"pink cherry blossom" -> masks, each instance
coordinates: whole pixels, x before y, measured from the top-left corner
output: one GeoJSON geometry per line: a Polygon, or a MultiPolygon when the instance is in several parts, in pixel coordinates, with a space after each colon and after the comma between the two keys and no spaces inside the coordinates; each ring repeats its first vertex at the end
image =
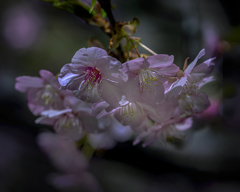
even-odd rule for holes
{"type": "Polygon", "coordinates": [[[110,149],[114,147],[117,143],[118,142],[124,142],[128,140],[133,136],[133,132],[131,128],[128,126],[124,126],[117,121],[114,117],[110,116],[111,121],[111,125],[110,125],[108,130],[104,132],[95,134],[93,133],[88,134],[88,140],[92,147],[96,149],[110,149]]]}
{"type": "Polygon", "coordinates": [[[144,139],[143,147],[145,147],[151,144],[157,140],[160,142],[166,142],[169,140],[173,141],[171,140],[182,139],[184,136],[185,135],[181,132],[189,129],[192,125],[192,118],[175,118],[177,119],[172,119],[162,123],[153,123],[153,125],[149,126],[147,130],[148,131],[144,131],[138,135],[135,139],[133,144],[135,145],[139,143],[140,141],[144,139]]]}
{"type": "Polygon", "coordinates": [[[128,74],[129,78],[133,79],[127,83],[133,83],[135,87],[136,86],[138,87],[141,92],[141,98],[147,103],[154,106],[157,103],[161,102],[164,96],[164,90],[163,83],[168,80],[169,76],[175,76],[177,72],[180,68],[173,64],[174,57],[163,54],[158,54],[160,55],[156,55],[148,57],[147,59],[143,58],[138,58],[127,62],[123,64],[123,71],[128,74]]]}
{"type": "MultiPolygon", "coordinates": [[[[112,110],[108,112],[104,111],[97,115],[97,118],[100,118],[108,116],[112,114],[121,124],[125,126],[129,125],[133,130],[138,132],[142,130],[145,126],[146,123],[148,119],[148,115],[154,114],[155,110],[152,106],[145,103],[140,100],[134,100],[132,96],[127,98],[124,94],[122,98],[117,107],[112,110]]],[[[93,111],[99,111],[97,107],[102,108],[100,105],[95,108],[93,108],[93,111]]],[[[104,105],[104,103],[101,104],[104,105]]]]}
{"type": "Polygon", "coordinates": [[[213,76],[209,77],[213,69],[214,64],[211,62],[216,58],[211,58],[196,66],[197,62],[201,57],[205,55],[205,49],[202,49],[192,63],[190,63],[186,68],[187,63],[187,58],[186,60],[184,66],[185,64],[186,69],[184,71],[180,70],[177,75],[178,79],[174,84],[173,82],[171,89],[175,89],[174,88],[179,86],[183,88],[182,90],[179,90],[179,94],[182,91],[190,96],[193,92],[194,93],[200,89],[200,87],[209,82],[213,80],[213,76]]]}
{"type": "Polygon", "coordinates": [[[185,116],[194,115],[201,113],[210,106],[210,102],[207,95],[205,93],[201,92],[197,93],[199,94],[190,94],[192,95],[185,94],[181,94],[179,97],[179,110],[180,114],[185,116]]]}
{"type": "Polygon", "coordinates": [[[68,96],[64,98],[64,102],[63,104],[65,108],[61,110],[46,110],[41,113],[42,116],[35,121],[37,123],[49,125],[53,126],[54,130],[59,134],[67,137],[74,141],[76,141],[82,138],[86,132],[89,133],[96,133],[105,131],[111,123],[107,116],[100,119],[96,119],[92,114],[92,110],[89,105],[73,96],[68,96]]]}
{"type": "Polygon", "coordinates": [[[122,72],[122,64],[118,60],[114,58],[109,56],[105,50],[94,47],[89,48],[83,48],[79,50],[75,54],[72,59],[72,63],[64,65],[61,70],[60,74],[58,77],[59,82],[62,86],[61,85],[61,89],[73,90],[76,97],[80,99],[85,100],[92,103],[99,102],[103,100],[112,105],[115,101],[113,100],[119,101],[121,100],[122,92],[119,84],[127,80],[127,75],[122,72]]]}
{"type": "Polygon", "coordinates": [[[46,70],[41,70],[39,71],[41,78],[37,77],[23,76],[17,77],[16,80],[15,89],[21,92],[26,92],[27,94],[28,104],[29,108],[34,115],[40,115],[42,111],[49,109],[61,109],[63,108],[62,103],[62,98],[70,92],[58,90],[60,86],[55,76],[50,72],[46,70]]]}
{"type": "Polygon", "coordinates": [[[168,90],[168,94],[167,96],[169,100],[170,98],[178,95],[178,100],[179,104],[178,109],[180,117],[181,116],[186,116],[199,114],[201,113],[210,106],[210,103],[206,94],[202,92],[197,93],[199,89],[205,84],[209,82],[214,80],[213,76],[208,77],[211,73],[213,69],[214,64],[211,62],[216,58],[211,58],[196,66],[195,66],[198,60],[199,59],[205,54],[205,50],[204,49],[199,52],[199,53],[192,63],[188,66],[187,65],[187,58],[184,65],[184,71],[180,70],[177,74],[177,76],[178,80],[172,84],[171,88],[168,90]]]}

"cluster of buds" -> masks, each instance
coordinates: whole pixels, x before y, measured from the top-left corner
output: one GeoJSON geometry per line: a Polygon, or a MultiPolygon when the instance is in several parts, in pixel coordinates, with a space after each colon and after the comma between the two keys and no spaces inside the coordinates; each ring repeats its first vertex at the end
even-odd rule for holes
{"type": "Polygon", "coordinates": [[[144,139],[143,146],[149,145],[157,139],[163,141],[182,137],[181,131],[185,130],[191,127],[193,117],[201,113],[209,107],[210,103],[206,94],[198,91],[202,86],[214,79],[210,75],[213,69],[213,57],[196,66],[198,60],[205,54],[205,49],[201,50],[195,59],[187,66],[187,58],[182,71],[178,66],[174,64],[174,57],[164,54],[159,54],[143,58],[140,57],[123,63],[108,55],[106,51],[100,48],[92,47],[79,49],[73,57],[71,63],[64,65],[61,70],[57,80],[53,74],[45,70],[40,71],[41,78],[24,76],[17,78],[16,89],[22,92],[27,92],[28,100],[28,105],[33,114],[42,116],[36,120],[36,123],[51,125],[57,133],[66,136],[75,141],[80,140],[86,133],[95,148],[106,147],[103,141],[111,142],[128,140],[132,135],[133,131],[136,136],[134,142],[135,145],[144,139]],[[103,138],[100,142],[99,138],[103,138]]]}

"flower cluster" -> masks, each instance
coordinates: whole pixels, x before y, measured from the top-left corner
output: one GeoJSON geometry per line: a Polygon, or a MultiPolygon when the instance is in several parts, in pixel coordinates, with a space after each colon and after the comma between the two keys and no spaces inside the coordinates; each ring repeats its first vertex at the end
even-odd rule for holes
{"type": "Polygon", "coordinates": [[[149,145],[157,139],[161,139],[161,141],[182,137],[181,131],[185,130],[191,127],[192,123],[192,117],[204,111],[210,104],[207,95],[199,90],[204,84],[214,79],[211,75],[213,68],[213,57],[196,66],[198,60],[205,54],[205,49],[201,50],[195,59],[187,66],[187,58],[182,71],[178,66],[174,64],[174,56],[163,54],[154,55],[146,58],[138,58],[122,63],[116,59],[108,55],[105,50],[95,47],[78,49],[70,63],[63,66],[58,77],[58,83],[54,76],[50,72],[43,70],[39,71],[42,78],[22,76],[17,78],[16,89],[23,92],[27,92],[29,109],[36,115],[42,115],[35,121],[38,123],[52,125],[55,131],[60,134],[65,135],[76,141],[83,137],[86,132],[90,139],[97,149],[99,144],[105,147],[104,140],[124,140],[121,138],[129,138],[133,130],[137,135],[134,145],[144,140],[143,146],[149,145]]]}
{"type": "MultiPolygon", "coordinates": [[[[123,126],[119,123],[117,123],[115,119],[110,117],[106,117],[98,119],[93,115],[91,106],[85,102],[76,98],[71,91],[64,90],[60,90],[60,85],[55,76],[51,72],[44,70],[39,71],[41,78],[37,77],[21,76],[16,78],[16,82],[15,87],[18,91],[27,93],[28,104],[29,108],[34,115],[41,116],[34,122],[36,123],[48,125],[52,126],[56,133],[69,138],[74,141],[79,141],[87,132],[90,142],[92,137],[94,137],[99,140],[103,140],[101,144],[104,148],[111,148],[119,141],[126,141],[132,136],[132,132],[129,126],[123,126]],[[105,139],[102,138],[103,132],[105,133],[105,139]],[[111,140],[106,140],[106,137],[111,137],[111,140]],[[113,134],[118,132],[120,134],[113,134]]],[[[92,141],[92,145],[95,146],[96,141],[92,141]]]]}

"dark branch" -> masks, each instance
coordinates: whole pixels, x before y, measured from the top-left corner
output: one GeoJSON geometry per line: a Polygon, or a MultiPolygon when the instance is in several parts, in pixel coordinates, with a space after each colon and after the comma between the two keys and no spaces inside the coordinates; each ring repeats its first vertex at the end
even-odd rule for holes
{"type": "Polygon", "coordinates": [[[107,14],[109,21],[113,29],[114,33],[115,35],[116,33],[115,27],[116,23],[116,22],[112,13],[111,4],[111,0],[98,0],[101,5],[101,6],[107,14]]]}

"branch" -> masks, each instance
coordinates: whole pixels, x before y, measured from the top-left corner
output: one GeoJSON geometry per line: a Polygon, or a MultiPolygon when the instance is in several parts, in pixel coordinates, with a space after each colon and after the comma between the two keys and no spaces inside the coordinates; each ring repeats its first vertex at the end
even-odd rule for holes
{"type": "Polygon", "coordinates": [[[116,28],[115,30],[116,22],[114,16],[113,17],[111,6],[112,8],[111,4],[111,0],[98,0],[101,5],[101,6],[107,14],[108,18],[113,30],[114,34],[116,34],[116,28]]]}

